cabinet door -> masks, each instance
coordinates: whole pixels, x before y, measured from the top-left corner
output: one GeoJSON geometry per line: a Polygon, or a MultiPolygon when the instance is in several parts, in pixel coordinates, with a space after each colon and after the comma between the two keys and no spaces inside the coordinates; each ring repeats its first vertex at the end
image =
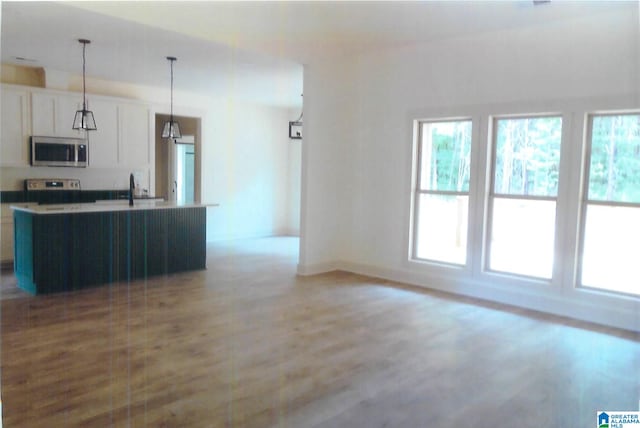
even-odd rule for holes
{"type": "Polygon", "coordinates": [[[56,95],[55,116],[55,135],[61,137],[84,138],[87,131],[76,130],[72,129],[76,111],[82,109],[82,94],[76,95],[56,95]]]}
{"type": "Polygon", "coordinates": [[[81,95],[76,96],[34,92],[32,95],[32,129],[34,135],[43,136],[50,136],[82,138],[86,132],[72,129],[75,113],[81,106],[81,95]]]}
{"type": "Polygon", "coordinates": [[[148,165],[150,162],[150,114],[149,110],[146,106],[121,103],[119,107],[120,141],[120,164],[124,166],[132,166],[139,167],[148,165]]]}
{"type": "Polygon", "coordinates": [[[29,164],[29,146],[27,116],[28,118],[28,95],[26,91],[12,89],[3,87],[1,99],[0,146],[0,164],[4,166],[25,166],[29,164]]]}
{"type": "Polygon", "coordinates": [[[43,93],[31,93],[32,103],[32,129],[33,135],[40,136],[55,136],[55,110],[56,100],[54,95],[43,93]]]}
{"type": "Polygon", "coordinates": [[[89,150],[89,163],[91,167],[118,167],[118,161],[119,140],[118,131],[118,107],[116,103],[108,100],[94,100],[91,105],[96,121],[97,130],[88,132],[89,150]]]}

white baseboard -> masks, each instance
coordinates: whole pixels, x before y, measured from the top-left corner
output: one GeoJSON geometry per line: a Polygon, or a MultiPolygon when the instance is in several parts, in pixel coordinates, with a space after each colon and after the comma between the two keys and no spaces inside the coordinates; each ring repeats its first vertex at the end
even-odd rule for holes
{"type": "Polygon", "coordinates": [[[554,294],[548,293],[535,293],[516,287],[508,288],[504,286],[466,280],[460,281],[443,278],[431,277],[421,273],[348,262],[336,262],[325,267],[383,279],[438,291],[496,302],[508,305],[617,328],[640,332],[640,303],[623,305],[601,304],[594,299],[590,301],[583,299],[577,300],[561,293],[554,294]]]}
{"type": "Polygon", "coordinates": [[[335,271],[341,269],[339,268],[340,264],[338,262],[333,261],[329,262],[325,262],[316,264],[309,265],[305,265],[297,264],[297,273],[302,276],[308,276],[320,274],[335,271]]]}

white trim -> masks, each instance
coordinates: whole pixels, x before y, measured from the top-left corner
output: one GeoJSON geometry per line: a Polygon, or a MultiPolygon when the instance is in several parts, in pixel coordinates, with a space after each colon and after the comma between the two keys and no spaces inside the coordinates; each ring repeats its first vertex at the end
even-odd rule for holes
{"type": "Polygon", "coordinates": [[[476,281],[469,279],[459,279],[453,280],[444,276],[426,275],[422,273],[399,270],[356,263],[342,262],[336,264],[332,270],[339,270],[396,282],[400,284],[407,284],[433,290],[487,300],[509,305],[599,324],[640,332],[640,302],[627,300],[624,305],[619,302],[597,302],[593,299],[595,292],[590,296],[582,290],[576,290],[572,293],[561,295],[549,292],[543,293],[522,288],[487,282],[476,281]]]}
{"type": "MultiPolygon", "coordinates": [[[[300,184],[300,214],[299,227],[300,233],[298,261],[298,270],[300,273],[300,266],[306,265],[307,257],[308,238],[309,230],[307,217],[308,217],[307,207],[309,203],[309,195],[308,184],[309,176],[308,172],[310,163],[309,158],[309,144],[313,142],[313,133],[310,138],[306,132],[304,144],[301,145],[300,184]]],[[[308,87],[308,81],[307,77],[309,73],[309,66],[304,64],[303,71],[303,94],[313,91],[308,87]]],[[[313,118],[312,104],[304,106],[308,112],[307,117],[313,118]]],[[[306,125],[309,125],[309,120],[306,120],[306,125]]]]}
{"type": "Polygon", "coordinates": [[[330,262],[318,263],[310,265],[304,265],[299,263],[297,266],[297,274],[303,276],[309,276],[321,274],[330,272],[338,270],[342,263],[335,261],[330,262]]]}
{"type": "MultiPolygon", "coordinates": [[[[409,258],[411,261],[428,262],[439,264],[449,265],[469,270],[469,227],[470,219],[469,214],[470,189],[465,191],[422,189],[422,178],[423,174],[422,165],[424,137],[424,125],[434,125],[446,123],[468,123],[471,129],[469,153],[470,162],[472,161],[471,153],[473,145],[474,127],[474,121],[472,117],[459,117],[461,118],[417,119],[414,120],[413,129],[411,179],[412,179],[411,191],[410,214],[410,237],[409,258]],[[465,262],[462,264],[442,260],[432,259],[422,259],[417,256],[417,243],[418,239],[417,234],[419,230],[417,222],[420,217],[421,205],[419,201],[421,195],[462,196],[467,196],[467,233],[465,247],[466,252],[465,257],[465,262]]],[[[469,168],[469,177],[470,187],[473,175],[472,164],[470,163],[469,168]]]]}

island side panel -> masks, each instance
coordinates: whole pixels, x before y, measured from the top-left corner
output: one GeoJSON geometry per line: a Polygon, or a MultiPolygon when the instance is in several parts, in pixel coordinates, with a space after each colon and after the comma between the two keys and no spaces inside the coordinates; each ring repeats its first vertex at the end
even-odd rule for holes
{"type": "MultiPolygon", "coordinates": [[[[130,253],[127,259],[128,269],[123,274],[122,279],[136,279],[168,273],[167,269],[169,257],[167,211],[180,211],[182,210],[144,210],[121,213],[121,226],[127,229],[126,236],[130,237],[126,247],[130,253]]],[[[180,257],[179,253],[171,256],[180,257]]]]}
{"type": "Polygon", "coordinates": [[[29,213],[18,211],[14,211],[13,215],[14,219],[14,271],[19,287],[33,294],[36,294],[36,284],[34,280],[33,269],[33,215],[29,213]]]}
{"type": "Polygon", "coordinates": [[[33,215],[33,235],[32,242],[33,248],[32,259],[34,284],[36,284],[35,294],[49,293],[62,290],[73,289],[72,268],[73,264],[71,248],[72,248],[71,217],[64,215],[33,215]]]}
{"type": "Polygon", "coordinates": [[[167,210],[168,220],[168,243],[172,256],[168,258],[168,272],[178,272],[188,270],[206,269],[206,207],[191,207],[178,210],[167,210]]]}
{"type": "Polygon", "coordinates": [[[90,285],[113,282],[121,278],[119,271],[126,262],[126,253],[119,250],[122,233],[121,228],[116,216],[109,212],[100,212],[96,213],[90,213],[67,215],[71,219],[66,223],[67,233],[71,235],[71,245],[68,249],[70,256],[71,282],[63,289],[78,289],[90,285]]]}
{"type": "Polygon", "coordinates": [[[36,287],[36,294],[76,290],[90,285],[110,282],[118,279],[117,269],[124,262],[117,258],[118,254],[113,248],[119,234],[112,213],[84,213],[82,214],[62,214],[36,215],[33,219],[33,274],[36,287]]]}
{"type": "Polygon", "coordinates": [[[75,290],[97,284],[140,279],[152,276],[188,270],[204,269],[206,265],[206,207],[189,207],[187,208],[140,210],[105,212],[52,214],[39,215],[16,211],[16,271],[19,287],[36,294],[75,290]]]}

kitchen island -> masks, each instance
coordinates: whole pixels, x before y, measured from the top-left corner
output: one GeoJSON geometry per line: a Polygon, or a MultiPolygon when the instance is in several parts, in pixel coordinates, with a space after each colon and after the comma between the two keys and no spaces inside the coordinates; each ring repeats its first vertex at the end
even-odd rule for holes
{"type": "Polygon", "coordinates": [[[33,294],[40,294],[75,290],[98,284],[140,279],[145,277],[206,268],[206,207],[216,205],[187,204],[153,201],[137,201],[132,207],[123,201],[108,203],[91,203],[48,205],[20,204],[12,206],[14,213],[14,270],[19,287],[33,294]]]}

